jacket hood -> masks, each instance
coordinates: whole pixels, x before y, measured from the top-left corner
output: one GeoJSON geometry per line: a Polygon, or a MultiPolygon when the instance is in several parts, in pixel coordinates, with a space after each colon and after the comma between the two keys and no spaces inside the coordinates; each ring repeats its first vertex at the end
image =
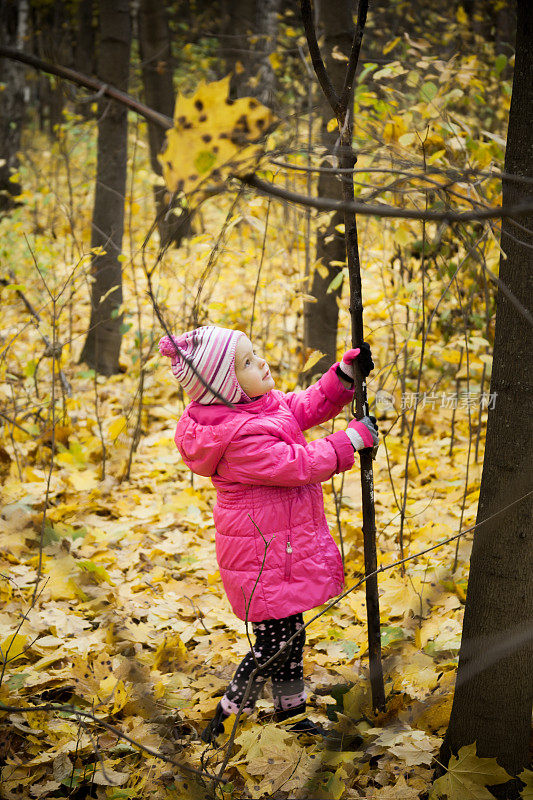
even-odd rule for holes
{"type": "Polygon", "coordinates": [[[194,401],[189,404],[178,422],[175,437],[175,442],[185,464],[195,473],[209,478],[215,473],[227,447],[238,431],[251,418],[272,412],[279,406],[278,391],[272,390],[256,400],[235,405],[231,408],[221,404],[204,405],[194,401]]]}

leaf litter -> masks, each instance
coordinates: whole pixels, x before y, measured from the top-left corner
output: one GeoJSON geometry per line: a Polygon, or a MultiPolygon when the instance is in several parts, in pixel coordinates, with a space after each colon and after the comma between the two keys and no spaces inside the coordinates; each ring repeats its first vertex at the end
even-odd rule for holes
{"type": "MultiPolygon", "coordinates": [[[[129,479],[125,477],[132,431],[131,401],[137,392],[136,346],[125,334],[124,373],[104,380],[70,365],[72,397],[63,398],[68,424],[55,424],[54,471],[48,476],[52,427],[14,428],[2,454],[0,566],[0,702],[19,708],[1,717],[2,798],[61,797],[93,786],[99,799],[206,797],[206,785],[174,765],[148,754],[111,730],[74,714],[76,709],[88,711],[149,750],[211,773],[223,762],[224,750],[208,750],[198,737],[248,646],[244,624],[235,618],[222,591],[215,557],[212,509],[215,494],[208,480],[190,476],[173,444],[173,429],[184,403],[164,364],[148,359],[141,436],[129,479]],[[43,533],[42,572],[35,603],[30,604],[38,573],[41,529],[43,533]],[[46,703],[65,704],[69,712],[32,709],[46,703]],[[102,478],[102,440],[107,448],[106,477],[102,478]],[[45,486],[49,503],[43,525],[45,486]],[[93,403],[98,390],[99,420],[93,403]]],[[[386,711],[374,715],[369,694],[364,586],[353,592],[308,627],[304,672],[309,692],[309,717],[334,733],[332,749],[294,734],[272,720],[273,704],[268,689],[252,716],[241,719],[225,770],[224,797],[413,799],[428,791],[435,762],[450,713],[467,580],[470,536],[460,541],[457,571],[453,573],[454,543],[379,575],[386,711]]],[[[463,528],[474,523],[480,475],[480,464],[470,462],[467,492],[463,489],[470,434],[465,412],[455,420],[454,442],[450,439],[451,411],[429,405],[419,409],[413,442],[417,456],[408,463],[405,546],[410,556],[457,533],[464,499],[463,528]]],[[[292,232],[280,212],[267,243],[269,265],[259,283],[258,329],[278,332],[258,336],[281,389],[292,389],[306,360],[311,365],[316,354],[303,354],[297,347],[297,321],[302,298],[303,237],[289,242],[292,232]]],[[[218,281],[209,290],[205,308],[221,325],[247,328],[251,296],[248,267],[261,251],[267,200],[252,197],[233,221],[220,259],[218,281]]],[[[393,414],[383,411],[381,424],[387,433],[388,464],[383,445],[374,464],[380,564],[391,565],[399,558],[398,486],[404,482],[406,438],[399,435],[393,414]]],[[[417,304],[403,286],[394,296],[380,290],[384,250],[392,257],[395,238],[370,222],[368,236],[376,249],[367,256],[368,301],[365,312],[376,363],[386,364],[391,346],[384,321],[417,304]]],[[[340,494],[339,522],[343,535],[347,585],[355,584],[363,573],[359,475],[356,467],[342,483],[324,485],[327,516],[336,533],[336,494],[340,494]]],[[[20,330],[20,305],[12,292],[5,305],[5,330],[12,335],[14,357],[1,363],[0,388],[3,401],[10,396],[14,374],[28,391],[34,379],[31,354],[39,352],[36,331],[20,330]]],[[[491,759],[478,759],[473,746],[462,749],[432,795],[456,800],[465,786],[473,797],[490,797],[485,787],[505,777],[491,759]]],[[[207,230],[192,237],[180,266],[193,283],[198,280],[229,203],[220,197],[203,215],[207,230]]],[[[438,334],[428,337],[426,381],[455,391],[453,367],[460,363],[461,335],[450,336],[444,351],[438,334]]],[[[195,193],[216,164],[201,127],[191,131],[198,171],[193,177],[174,171],[175,188],[195,193]]],[[[166,299],[177,290],[172,260],[161,261],[160,289],[166,299]]],[[[63,264],[48,239],[35,237],[40,263],[63,264]]],[[[470,366],[478,380],[485,363],[485,338],[473,343],[470,366]]],[[[257,136],[273,122],[265,110],[256,106],[257,136]]],[[[348,341],[349,312],[339,308],[341,337],[348,341]]],[[[405,332],[411,365],[416,361],[419,343],[405,332]]],[[[440,281],[430,281],[427,301],[434,304],[440,295],[440,281]]],[[[149,307],[140,314],[146,332],[154,325],[149,307]]],[[[221,81],[203,93],[222,96],[228,87],[221,81]]],[[[531,795],[531,775],[524,771],[524,798],[531,795]]],[[[139,247],[147,227],[144,219],[135,235],[139,247]]],[[[50,404],[50,378],[39,377],[50,404]]],[[[198,116],[191,97],[178,102],[198,116]]],[[[409,240],[416,231],[405,222],[401,234],[409,240]]],[[[241,139],[224,160],[236,161],[241,139]]],[[[131,275],[125,274],[126,289],[133,293],[131,275]]],[[[75,363],[70,342],[63,351],[75,363]]],[[[238,127],[235,107],[227,117],[238,127]]],[[[32,291],[31,271],[23,277],[32,291]]],[[[329,434],[323,425],[312,436],[329,434]]],[[[132,262],[140,283],[144,273],[132,262]]],[[[228,726],[220,744],[230,741],[228,726]]],[[[169,136],[169,153],[178,148],[169,136]]],[[[245,156],[259,157],[253,147],[245,156]]]]}

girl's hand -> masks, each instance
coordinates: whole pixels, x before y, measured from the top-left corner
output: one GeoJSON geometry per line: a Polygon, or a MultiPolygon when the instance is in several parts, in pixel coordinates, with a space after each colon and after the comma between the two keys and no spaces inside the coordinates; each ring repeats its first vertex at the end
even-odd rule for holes
{"type": "Polygon", "coordinates": [[[353,363],[356,359],[362,375],[366,378],[374,367],[370,347],[365,341],[360,348],[351,349],[344,354],[338,368],[342,376],[353,382],[355,376],[353,363]]]}
{"type": "Polygon", "coordinates": [[[379,441],[379,432],[377,427],[376,418],[373,416],[366,416],[359,420],[352,420],[349,424],[346,432],[355,450],[358,451],[367,448],[372,448],[378,445],[379,441]]]}

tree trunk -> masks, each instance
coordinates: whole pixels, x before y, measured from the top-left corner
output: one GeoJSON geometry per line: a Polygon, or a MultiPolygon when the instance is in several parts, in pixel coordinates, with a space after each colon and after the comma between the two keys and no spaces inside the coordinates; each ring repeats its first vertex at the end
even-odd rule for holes
{"type": "MultiPolygon", "coordinates": [[[[85,74],[93,75],[95,71],[95,40],[93,22],[94,4],[94,0],[80,0],[77,11],[76,28],[77,28],[76,39],[74,47],[73,58],[74,68],[78,71],[85,74]]],[[[88,118],[94,116],[91,111],[91,103],[79,102],[76,107],[77,112],[88,118]]]]}
{"type": "MultiPolygon", "coordinates": [[[[477,529],[474,537],[462,639],[453,708],[442,754],[445,761],[462,746],[477,741],[478,756],[495,757],[510,774],[515,774],[528,764],[533,690],[533,562],[532,497],[523,497],[533,489],[532,451],[533,447],[533,421],[531,403],[533,392],[533,331],[502,292],[498,290],[494,353],[491,393],[496,395],[495,407],[489,410],[485,454],[477,523],[488,520],[477,529]]],[[[528,0],[518,0],[516,58],[505,163],[505,172],[533,179],[533,127],[531,119],[533,104],[533,20],[528,0]]],[[[530,230],[525,231],[508,220],[503,220],[501,244],[506,257],[501,259],[499,278],[526,308],[531,308],[533,299],[533,220],[532,216],[520,222],[530,230]]],[[[518,204],[530,195],[530,184],[508,180],[503,182],[503,206],[518,204]]]]}
{"type": "Polygon", "coordinates": [[[282,0],[223,0],[222,7],[223,19],[221,39],[221,49],[228,71],[232,73],[230,92],[233,97],[252,96],[268,107],[275,107],[275,75],[269,59],[276,47],[278,24],[278,14],[282,0]]]}
{"type": "MultiPolygon", "coordinates": [[[[0,59],[0,70],[5,87],[0,93],[0,213],[10,209],[15,205],[14,197],[20,193],[21,187],[18,181],[12,182],[9,177],[18,171],[18,157],[25,106],[25,78],[23,66],[9,59],[0,59]]],[[[0,42],[6,46],[24,50],[27,30],[29,6],[27,0],[0,0],[0,42]]]]}
{"type": "MultiPolygon", "coordinates": [[[[124,221],[124,204],[127,164],[127,109],[102,97],[99,103],[99,114],[96,183],[92,227],[91,248],[101,247],[106,252],[93,257],[91,268],[93,279],[91,295],[91,313],[89,329],[80,359],[102,374],[108,375],[118,372],[122,320],[119,308],[122,302],[122,284],[121,265],[118,258],[121,253],[124,221]]],[[[99,79],[121,90],[127,92],[131,35],[131,25],[129,0],[100,0],[99,7],[100,20],[99,79]]]]}
{"type": "MultiPolygon", "coordinates": [[[[75,28],[73,18],[64,0],[57,0],[52,4],[33,4],[33,28],[35,53],[45,60],[54,62],[68,67],[73,64],[73,43],[75,39],[75,28]]],[[[65,99],[63,83],[52,76],[41,75],[38,88],[41,124],[47,126],[49,136],[54,139],[57,134],[57,127],[63,122],[63,111],[65,99]]]]}
{"type": "MultiPolygon", "coordinates": [[[[316,255],[327,272],[322,275],[318,269],[314,270],[310,293],[317,301],[304,304],[304,347],[321,351],[326,354],[312,369],[312,374],[323,373],[336,359],[336,352],[338,321],[338,310],[337,299],[341,296],[342,282],[334,291],[327,291],[332,281],[342,268],[330,262],[345,262],[346,254],[344,234],[334,229],[345,221],[341,211],[332,215],[328,224],[318,229],[316,255]]],[[[351,0],[320,0],[314,4],[318,9],[319,26],[323,31],[323,44],[324,61],[333,86],[337,91],[341,91],[346,70],[346,62],[332,58],[334,47],[344,55],[349,56],[354,30],[353,18],[354,6],[351,0]]],[[[326,155],[334,152],[339,131],[327,132],[327,125],[333,114],[327,99],[320,91],[319,110],[322,119],[321,134],[321,144],[328,149],[326,155]]],[[[338,177],[331,173],[320,173],[318,184],[318,196],[323,197],[342,198],[342,185],[338,177]]],[[[323,159],[322,166],[331,167],[331,160],[323,159]]],[[[305,378],[310,382],[313,375],[308,374],[305,378]]],[[[353,103],[349,114],[353,116],[353,103]]]]}
{"type": "MultiPolygon", "coordinates": [[[[151,0],[141,0],[139,8],[139,41],[144,92],[144,101],[150,107],[172,118],[174,109],[173,68],[171,53],[171,43],[167,9],[162,3],[155,3],[151,0]]],[[[164,247],[173,242],[179,246],[183,238],[191,234],[191,214],[185,210],[178,217],[169,211],[165,187],[155,183],[154,194],[160,243],[164,247]]],[[[157,157],[165,142],[165,130],[160,126],[149,121],[148,129],[151,165],[156,175],[162,175],[162,169],[157,157]]]]}

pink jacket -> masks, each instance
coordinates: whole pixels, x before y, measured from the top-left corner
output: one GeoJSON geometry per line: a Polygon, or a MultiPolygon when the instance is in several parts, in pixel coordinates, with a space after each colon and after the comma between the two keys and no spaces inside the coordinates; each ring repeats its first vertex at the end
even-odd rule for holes
{"type": "Polygon", "coordinates": [[[354,450],[346,432],[340,431],[308,443],[301,432],[337,415],[352,398],[353,392],[345,388],[337,376],[335,364],[318,382],[304,391],[287,393],[273,390],[257,400],[229,408],[221,404],[203,405],[194,401],[186,408],[177,425],[175,441],[185,463],[195,473],[210,477],[218,492],[214,513],[217,559],[225,591],[236,615],[250,621],[285,617],[320,605],[340,592],[344,581],[341,558],[337,547],[329,531],[324,512],[321,483],[354,465],[354,450]]]}

